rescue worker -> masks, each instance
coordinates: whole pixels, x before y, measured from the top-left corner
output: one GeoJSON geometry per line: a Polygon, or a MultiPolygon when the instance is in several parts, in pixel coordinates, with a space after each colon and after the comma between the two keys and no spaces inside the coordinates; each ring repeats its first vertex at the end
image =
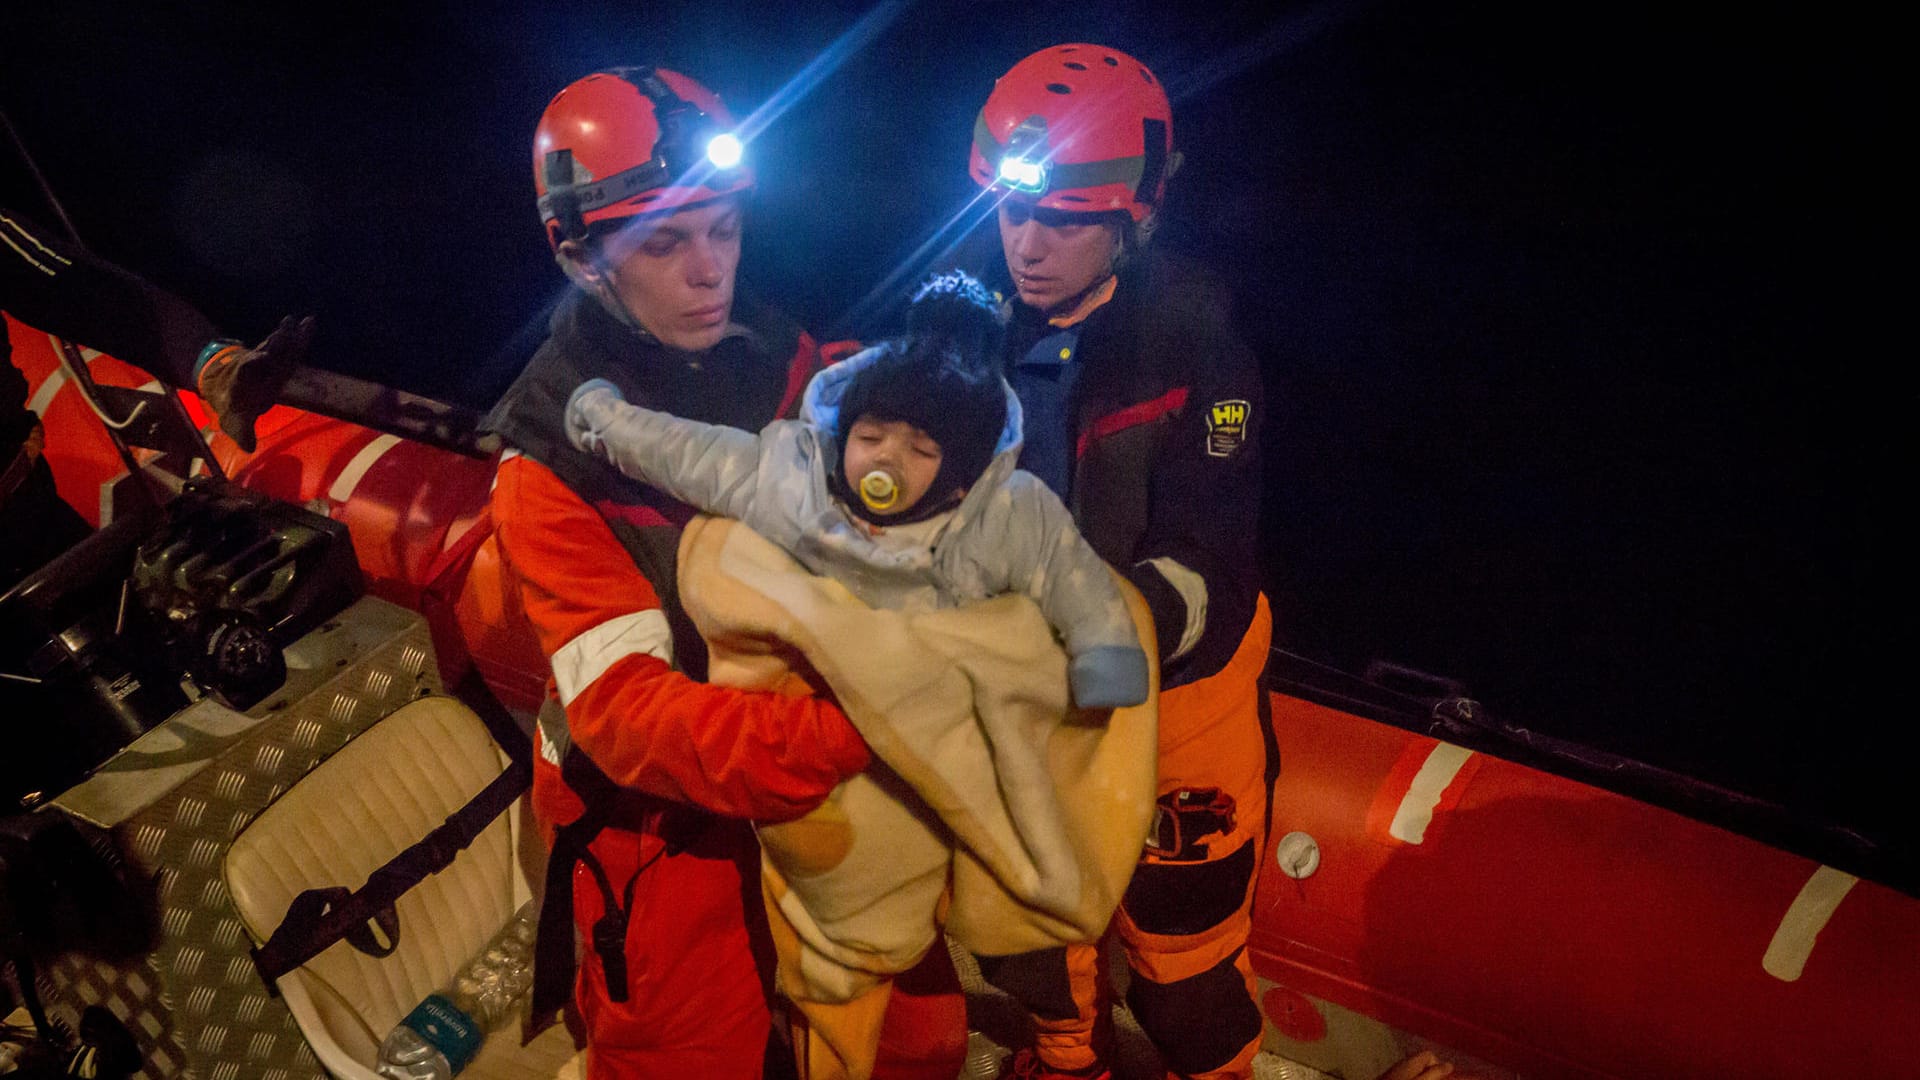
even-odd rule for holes
{"type": "MultiPolygon", "coordinates": [[[[976,182],[1000,195],[998,227],[1012,288],[1007,375],[1026,411],[1022,466],[1056,487],[1090,544],[1140,590],[1153,614],[1161,662],[1159,793],[1153,831],[1109,933],[1119,935],[1131,972],[1127,1003],[1175,1076],[1248,1078],[1262,1029],[1246,947],[1252,898],[1278,760],[1259,682],[1269,645],[1271,620],[1257,580],[1261,387],[1256,359],[1230,326],[1226,290],[1200,267],[1147,244],[1177,162],[1168,98],[1154,73],[1124,52],[1087,43],[1049,47],[1020,61],[998,80],[975,122],[968,170],[976,182]]],[[[982,960],[983,973],[1033,1011],[1038,1040],[1012,1057],[1005,1076],[1106,1078],[1113,1031],[1099,948],[1091,945],[982,960]]]]}
{"type": "MultiPolygon", "coordinates": [[[[549,337],[485,422],[507,443],[491,504],[500,545],[554,674],[538,727],[533,806],[553,844],[536,973],[535,1017],[547,1017],[569,987],[552,972],[572,959],[572,921],[589,947],[571,986],[586,1025],[590,1077],[751,1077],[791,1067],[771,1030],[771,947],[759,885],[759,855],[749,822],[797,818],[870,761],[867,746],[831,702],[704,685],[705,647],[677,604],[674,569],[679,532],[692,511],[569,445],[563,421],[568,395],[586,379],[608,379],[629,401],[678,416],[752,430],[793,412],[808,378],[823,365],[822,349],[790,319],[734,289],[751,171],[719,155],[730,119],[715,94],[688,77],[666,69],[626,68],[591,75],[568,86],[546,108],[535,133],[534,166],[541,218],[558,262],[574,286],[552,317],[549,337]]],[[[965,1058],[964,1001],[944,950],[895,983],[875,1076],[952,1078],[965,1058]]]]}
{"type": "MultiPolygon", "coordinates": [[[[226,431],[246,451],[254,449],[254,422],[271,404],[310,342],[312,319],[286,320],[262,344],[250,349],[219,334],[211,322],[189,303],[99,258],[8,209],[0,208],[0,309],[27,325],[88,346],[141,368],[171,386],[197,388],[226,431]]],[[[4,321],[0,321],[0,462],[0,513],[8,522],[35,521],[37,527],[0,529],[0,591],[86,535],[89,526],[58,497],[44,456],[45,430],[27,402],[27,382],[14,364],[4,321]]]]}

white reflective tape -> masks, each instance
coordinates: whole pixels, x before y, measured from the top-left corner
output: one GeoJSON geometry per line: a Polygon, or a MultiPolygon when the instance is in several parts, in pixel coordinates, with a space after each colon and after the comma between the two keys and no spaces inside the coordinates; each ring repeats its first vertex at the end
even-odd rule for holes
{"type": "Polygon", "coordinates": [[[71,260],[49,248],[17,221],[0,213],[0,223],[8,228],[0,229],[0,237],[26,261],[49,276],[57,276],[57,271],[48,264],[56,262],[64,266],[71,266],[71,260]],[[15,234],[33,249],[32,254],[10,235],[15,234]]]}
{"type": "Polygon", "coordinates": [[[1180,642],[1168,655],[1169,661],[1183,656],[1197,644],[1205,629],[1208,601],[1208,594],[1205,581],[1199,574],[1175,560],[1167,557],[1159,557],[1145,561],[1162,575],[1182,598],[1186,611],[1186,618],[1180,642]]]}
{"type": "Polygon", "coordinates": [[[131,473],[123,471],[112,478],[102,483],[99,490],[99,508],[98,515],[99,527],[104,528],[113,520],[114,489],[120,481],[128,477],[131,473]]]}
{"type": "Polygon", "coordinates": [[[558,767],[561,763],[560,754],[557,747],[549,740],[543,728],[536,724],[535,729],[536,741],[541,758],[548,763],[558,767]]]}
{"type": "Polygon", "coordinates": [[[619,616],[589,630],[570,641],[553,655],[552,664],[561,704],[566,706],[618,661],[628,656],[639,654],[651,655],[671,664],[672,654],[670,630],[663,612],[656,608],[619,616]]]}
{"type": "Polygon", "coordinates": [[[1856,876],[1822,865],[1814,871],[1784,915],[1763,957],[1762,964],[1765,971],[1782,981],[1793,982],[1800,977],[1818,935],[1827,924],[1840,903],[1857,882],[1856,876]]]}
{"type": "Polygon", "coordinates": [[[1433,749],[1410,784],[1396,811],[1388,830],[1390,836],[1410,844],[1420,844],[1443,793],[1472,755],[1468,749],[1442,742],[1433,749]]]}
{"type": "MultiPolygon", "coordinates": [[[[52,253],[10,219],[0,215],[0,223],[10,226],[36,250],[32,252],[14,239],[7,230],[0,230],[0,241],[4,243],[32,268],[49,277],[57,276],[57,271],[36,257],[36,253],[51,255],[52,253]]],[[[70,264],[67,259],[59,259],[60,262],[70,264]]]]}
{"type": "Polygon", "coordinates": [[[35,393],[28,406],[31,411],[43,418],[54,397],[64,386],[69,377],[64,367],[55,367],[49,374],[35,393]]]}
{"type": "Polygon", "coordinates": [[[521,451],[516,448],[508,447],[502,451],[496,467],[496,471],[491,478],[489,484],[489,494],[493,493],[497,488],[499,474],[498,467],[507,461],[522,455],[521,451]]]}
{"type": "Polygon", "coordinates": [[[360,450],[337,477],[328,492],[328,498],[337,503],[347,502],[365,475],[382,456],[402,441],[398,435],[381,434],[360,450]]]}

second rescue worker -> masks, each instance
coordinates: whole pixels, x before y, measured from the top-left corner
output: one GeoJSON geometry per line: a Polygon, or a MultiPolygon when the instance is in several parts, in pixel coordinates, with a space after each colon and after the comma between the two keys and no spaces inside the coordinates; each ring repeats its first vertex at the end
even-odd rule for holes
{"type": "MultiPolygon", "coordinates": [[[[554,675],[540,723],[532,805],[554,845],[544,904],[534,1014],[547,1017],[572,989],[587,1025],[589,1077],[757,1077],[785,1051],[769,1038],[772,946],[760,897],[758,849],[748,821],[799,817],[870,761],[867,748],[840,710],[828,702],[704,685],[705,647],[676,602],[675,561],[680,529],[692,511],[568,444],[563,415],[569,393],[587,379],[608,379],[628,400],[677,416],[754,431],[790,412],[823,358],[814,341],[780,313],[735,293],[745,195],[754,182],[722,137],[730,121],[715,94],[668,69],[624,68],[584,77],[553,98],[537,126],[533,161],[542,221],[559,263],[575,286],[552,317],[549,337],[487,419],[507,444],[492,501],[500,544],[554,675]],[[551,978],[572,959],[575,928],[587,946],[577,980],[551,978]]],[[[875,1077],[953,1077],[964,1055],[964,1005],[945,952],[940,951],[894,986],[875,1077]]]]}
{"type": "MultiPolygon", "coordinates": [[[[1007,373],[1025,411],[1023,467],[1055,487],[1093,548],[1138,588],[1151,607],[1161,655],[1159,795],[1153,832],[1113,924],[1131,967],[1128,1004],[1174,1074],[1185,1077],[1249,1078],[1262,1029],[1245,944],[1277,759],[1259,685],[1271,635],[1267,605],[1258,588],[1255,540],[1260,503],[1259,424],[1263,395],[1254,356],[1230,327],[1225,289],[1199,267],[1146,244],[1177,160],[1168,98],[1152,71],[1122,52],[1095,44],[1050,46],[1020,61],[998,80],[974,124],[969,170],[975,182],[1000,194],[999,233],[1015,295],[1007,373]]],[[[1107,1077],[1112,1021],[1095,945],[982,960],[983,971],[1035,1013],[1039,1040],[1011,1060],[1008,1074],[1030,1078],[1107,1077]]]]}

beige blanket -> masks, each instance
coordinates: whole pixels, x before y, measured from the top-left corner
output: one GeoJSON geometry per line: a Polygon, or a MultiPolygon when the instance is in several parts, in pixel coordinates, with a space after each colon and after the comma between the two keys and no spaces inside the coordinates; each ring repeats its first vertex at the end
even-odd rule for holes
{"type": "MultiPolygon", "coordinates": [[[[1070,713],[1063,655],[1034,603],[1012,595],[956,609],[910,614],[869,609],[838,583],[806,573],[783,552],[737,522],[702,517],[687,527],[680,547],[680,599],[709,643],[711,682],[802,692],[817,684],[829,689],[876,754],[876,766],[842,785],[822,806],[798,821],[760,826],[767,893],[782,947],[781,989],[804,1007],[868,1000],[887,977],[912,967],[945,931],[976,954],[1001,955],[1093,939],[1103,931],[1129,880],[1146,834],[1155,792],[1156,713],[1153,704],[1107,713],[1070,713]]],[[[861,1030],[830,1039],[853,1076],[872,1060],[861,1030]]],[[[1148,656],[1155,655],[1150,619],[1139,596],[1123,584],[1148,656]]]]}

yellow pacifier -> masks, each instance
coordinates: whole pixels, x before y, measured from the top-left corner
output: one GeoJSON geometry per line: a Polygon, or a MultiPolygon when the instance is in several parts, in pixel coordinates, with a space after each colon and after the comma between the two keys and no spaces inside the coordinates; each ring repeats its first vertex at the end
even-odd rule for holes
{"type": "Polygon", "coordinates": [[[876,512],[884,512],[893,507],[898,500],[900,493],[899,485],[892,475],[884,470],[876,469],[866,474],[860,481],[858,491],[863,502],[869,510],[876,512]]]}

